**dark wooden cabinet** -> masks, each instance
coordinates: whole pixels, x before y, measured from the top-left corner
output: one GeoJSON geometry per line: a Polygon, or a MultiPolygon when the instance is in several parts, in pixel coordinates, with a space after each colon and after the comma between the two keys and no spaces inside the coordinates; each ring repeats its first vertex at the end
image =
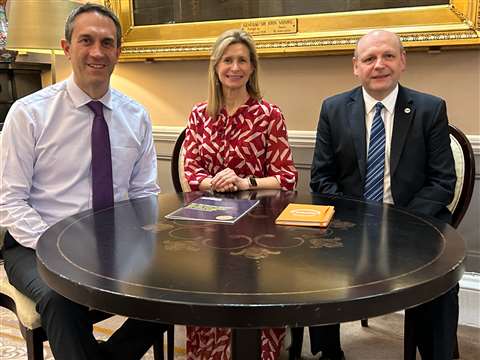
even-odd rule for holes
{"type": "Polygon", "coordinates": [[[42,88],[41,72],[50,68],[50,65],[46,64],[10,64],[0,63],[0,130],[1,130],[7,114],[12,104],[18,99],[34,92],[42,88]]]}

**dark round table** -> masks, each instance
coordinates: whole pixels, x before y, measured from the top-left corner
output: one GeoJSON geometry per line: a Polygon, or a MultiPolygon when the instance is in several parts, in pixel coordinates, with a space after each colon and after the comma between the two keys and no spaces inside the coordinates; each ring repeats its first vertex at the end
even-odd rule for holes
{"type": "Polygon", "coordinates": [[[96,309],[125,316],[171,323],[234,328],[232,355],[235,359],[259,358],[259,328],[272,327],[318,325],[356,320],[380,315],[421,304],[443,294],[457,283],[464,272],[465,243],[451,226],[391,206],[349,199],[276,191],[260,191],[232,195],[260,199],[260,204],[234,224],[222,224],[164,219],[166,215],[203,194],[199,193],[166,194],[116,203],[114,207],[95,213],[89,210],[67,218],[54,225],[41,237],[37,247],[38,267],[42,278],[55,290],[67,298],[96,309]],[[275,225],[274,220],[289,202],[335,205],[334,219],[327,228],[285,226],[275,225]]]}

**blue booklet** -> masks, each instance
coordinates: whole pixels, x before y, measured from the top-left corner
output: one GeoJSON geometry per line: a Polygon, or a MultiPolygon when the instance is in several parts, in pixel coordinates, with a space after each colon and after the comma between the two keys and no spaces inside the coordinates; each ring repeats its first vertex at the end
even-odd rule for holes
{"type": "Polygon", "coordinates": [[[165,218],[173,220],[183,220],[204,221],[222,223],[234,223],[258,204],[260,200],[239,199],[235,199],[203,196],[191,202],[185,206],[165,216],[165,218]]]}

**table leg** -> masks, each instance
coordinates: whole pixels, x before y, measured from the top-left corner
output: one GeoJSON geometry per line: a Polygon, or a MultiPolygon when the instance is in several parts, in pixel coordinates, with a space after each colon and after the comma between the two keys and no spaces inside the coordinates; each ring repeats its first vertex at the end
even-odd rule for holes
{"type": "Polygon", "coordinates": [[[261,360],[261,329],[232,329],[232,341],[231,346],[232,356],[232,360],[243,360],[247,359],[252,360],[261,360]]]}

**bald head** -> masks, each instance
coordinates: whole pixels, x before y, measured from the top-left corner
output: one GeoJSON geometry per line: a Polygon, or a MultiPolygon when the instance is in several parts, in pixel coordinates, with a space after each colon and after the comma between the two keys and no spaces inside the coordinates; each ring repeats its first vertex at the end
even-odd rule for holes
{"type": "Polygon", "coordinates": [[[362,48],[371,41],[382,41],[389,40],[397,46],[400,52],[404,52],[404,50],[400,37],[395,33],[389,31],[383,30],[373,30],[362,36],[357,42],[354,52],[354,58],[358,57],[359,48],[362,48]]]}
{"type": "Polygon", "coordinates": [[[401,74],[406,69],[406,55],[400,40],[398,36],[392,32],[381,30],[374,30],[365,35],[358,41],[353,59],[353,67],[354,73],[360,81],[364,89],[374,98],[381,101],[393,91],[397,85],[401,74]]]}

